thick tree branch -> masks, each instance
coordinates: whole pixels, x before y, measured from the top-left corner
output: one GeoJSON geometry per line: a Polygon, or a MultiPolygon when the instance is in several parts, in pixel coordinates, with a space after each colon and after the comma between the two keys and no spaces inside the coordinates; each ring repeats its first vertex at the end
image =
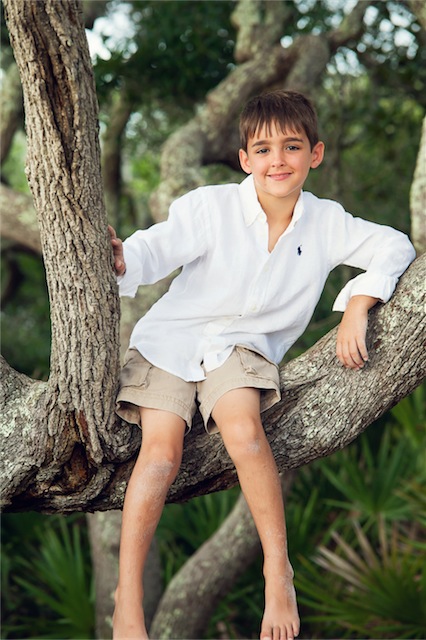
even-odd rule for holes
{"type": "Polygon", "coordinates": [[[344,19],[337,29],[330,32],[327,37],[332,51],[334,52],[341,46],[347,45],[351,42],[358,41],[365,28],[363,21],[365,13],[370,4],[362,0],[358,0],[357,4],[353,7],[349,13],[344,19]]]}
{"type": "MultiPolygon", "coordinates": [[[[295,468],[346,446],[370,424],[420,384],[426,373],[424,354],[426,335],[424,279],[426,275],[426,255],[415,261],[403,277],[391,302],[370,312],[369,341],[372,360],[364,370],[358,372],[342,369],[335,357],[335,328],[305,354],[283,367],[281,375],[283,400],[265,416],[265,428],[280,470],[295,468]]],[[[116,447],[116,459],[99,468],[87,459],[73,417],[69,416],[67,429],[50,436],[45,421],[40,420],[39,407],[45,387],[36,393],[28,391],[28,401],[24,398],[18,403],[7,398],[2,410],[4,458],[3,469],[8,471],[1,483],[6,509],[51,511],[102,510],[121,507],[127,482],[140,441],[139,429],[115,427],[121,438],[116,447]],[[21,447],[18,459],[15,450],[19,447],[24,433],[27,442],[37,442],[37,452],[21,447]]],[[[169,494],[169,501],[182,501],[198,495],[232,486],[237,482],[233,466],[224,449],[220,438],[207,436],[198,419],[187,439],[181,471],[169,494]]],[[[13,388],[16,374],[5,370],[4,381],[13,388]]]]}
{"type": "Polygon", "coordinates": [[[270,48],[271,44],[278,42],[283,32],[283,26],[287,17],[291,11],[288,3],[271,0],[239,0],[231,17],[232,22],[238,31],[238,36],[234,51],[234,58],[238,64],[242,64],[270,48]]]}

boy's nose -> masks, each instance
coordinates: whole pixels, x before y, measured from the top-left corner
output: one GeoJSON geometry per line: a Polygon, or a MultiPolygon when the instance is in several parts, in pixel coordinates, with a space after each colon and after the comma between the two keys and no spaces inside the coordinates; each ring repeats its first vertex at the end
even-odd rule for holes
{"type": "Polygon", "coordinates": [[[278,153],[274,155],[272,162],[273,166],[281,166],[285,164],[284,156],[280,153],[278,153]]]}

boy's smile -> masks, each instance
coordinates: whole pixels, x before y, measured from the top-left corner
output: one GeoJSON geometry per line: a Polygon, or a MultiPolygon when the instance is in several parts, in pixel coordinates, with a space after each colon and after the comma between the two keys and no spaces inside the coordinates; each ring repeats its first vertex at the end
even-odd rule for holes
{"type": "Polygon", "coordinates": [[[240,163],[245,172],[253,175],[254,182],[259,201],[266,213],[284,209],[287,214],[291,214],[307,177],[310,169],[318,167],[322,161],[324,153],[324,143],[318,142],[312,150],[305,132],[283,131],[273,124],[269,127],[263,127],[248,139],[247,152],[240,149],[240,163]]]}

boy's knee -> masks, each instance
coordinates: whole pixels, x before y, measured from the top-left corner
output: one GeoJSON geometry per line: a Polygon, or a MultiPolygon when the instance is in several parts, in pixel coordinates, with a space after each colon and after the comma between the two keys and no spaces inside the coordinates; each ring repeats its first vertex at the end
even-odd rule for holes
{"type": "Polygon", "coordinates": [[[160,487],[167,487],[173,482],[177,474],[180,465],[175,460],[171,460],[164,457],[163,458],[151,460],[146,464],[146,474],[150,481],[155,483],[160,487]]]}
{"type": "Polygon", "coordinates": [[[175,467],[180,465],[181,460],[182,456],[182,449],[177,447],[169,446],[159,443],[151,447],[148,453],[148,455],[152,461],[157,463],[164,467],[164,469],[175,467]]]}
{"type": "Polygon", "coordinates": [[[176,476],[179,469],[182,457],[182,448],[160,442],[154,442],[144,447],[144,464],[147,469],[150,469],[151,474],[157,476],[160,481],[162,479],[166,482],[172,482],[176,476]]]}
{"type": "Polygon", "coordinates": [[[221,431],[225,446],[233,462],[237,465],[240,460],[246,460],[260,455],[264,452],[266,440],[261,422],[255,419],[249,418],[242,420],[234,420],[232,424],[226,426],[221,431]]]}

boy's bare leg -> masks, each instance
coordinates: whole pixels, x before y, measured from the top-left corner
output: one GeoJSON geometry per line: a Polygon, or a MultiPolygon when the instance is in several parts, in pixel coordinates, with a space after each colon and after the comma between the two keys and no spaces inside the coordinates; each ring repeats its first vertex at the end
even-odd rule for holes
{"type": "Polygon", "coordinates": [[[160,410],[141,408],[141,418],[143,435],[141,449],[127,488],[124,502],[121,534],[118,584],[115,596],[115,609],[113,619],[113,640],[137,639],[148,639],[142,606],[143,597],[142,576],[149,548],[162,512],[168,490],[178,471],[182,457],[183,441],[186,426],[184,421],[175,414],[160,410]]]}
{"type": "Polygon", "coordinates": [[[275,462],[260,419],[260,391],[252,388],[243,388],[230,391],[220,398],[213,409],[212,416],[219,429],[228,452],[236,467],[241,487],[253,516],[260,538],[264,555],[265,599],[265,607],[260,636],[261,640],[291,640],[299,634],[299,619],[293,582],[293,571],[288,558],[285,518],[281,484],[275,462]]]}

